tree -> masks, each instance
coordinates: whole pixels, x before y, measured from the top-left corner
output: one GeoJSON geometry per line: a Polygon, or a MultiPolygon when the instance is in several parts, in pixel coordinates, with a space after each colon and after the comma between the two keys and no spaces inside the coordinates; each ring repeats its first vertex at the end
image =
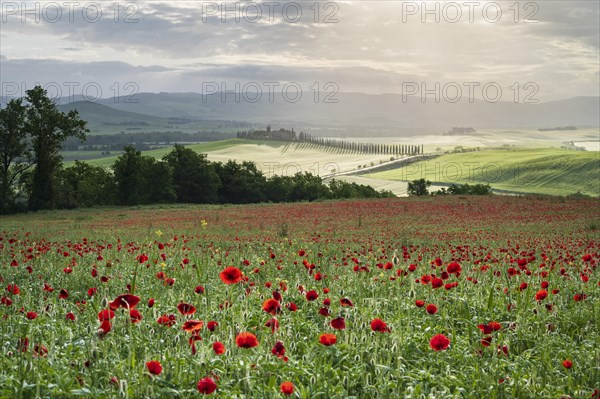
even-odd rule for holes
{"type": "Polygon", "coordinates": [[[221,183],[218,175],[213,166],[206,158],[206,154],[200,154],[188,148],[183,147],[182,145],[176,144],[171,152],[164,156],[163,160],[168,163],[173,172],[173,184],[178,202],[193,203],[213,203],[218,201],[218,190],[221,183]]]}
{"type": "Polygon", "coordinates": [[[408,183],[408,189],[407,191],[409,196],[423,196],[429,194],[428,189],[431,185],[431,181],[422,178],[408,183]]]}
{"type": "Polygon", "coordinates": [[[253,162],[244,161],[240,164],[231,160],[224,164],[220,163],[215,163],[215,169],[222,183],[219,193],[219,202],[224,203],[257,203],[265,201],[267,197],[265,193],[267,180],[262,173],[253,162]]]}
{"type": "Polygon", "coordinates": [[[140,151],[136,150],[133,146],[126,146],[122,155],[113,163],[113,169],[117,187],[117,196],[118,202],[124,205],[131,205],[155,203],[163,203],[174,202],[176,198],[175,190],[173,186],[172,175],[172,168],[165,162],[161,162],[149,156],[142,156],[140,151]]]}
{"type": "Polygon", "coordinates": [[[76,137],[81,140],[85,140],[85,134],[90,131],[86,128],[86,122],[80,119],[76,110],[71,110],[66,114],[59,111],[55,103],[47,95],[47,91],[37,85],[34,89],[27,91],[26,101],[28,102],[26,109],[25,131],[31,136],[34,155],[35,169],[32,182],[32,190],[29,202],[33,210],[54,208],[56,198],[55,185],[56,174],[61,165],[62,158],[59,152],[62,142],[69,137],[76,137]]]}
{"type": "Polygon", "coordinates": [[[59,185],[60,189],[58,195],[57,206],[71,208],[85,206],[110,205],[116,203],[116,184],[114,176],[104,168],[100,166],[93,166],[83,162],[75,161],[75,165],[61,170],[59,173],[59,185]]]}
{"type": "Polygon", "coordinates": [[[32,166],[30,147],[27,137],[27,133],[25,129],[25,107],[22,103],[22,99],[13,99],[8,102],[6,107],[0,110],[0,213],[4,213],[9,211],[14,200],[13,196],[14,194],[13,186],[22,173],[32,166]]]}

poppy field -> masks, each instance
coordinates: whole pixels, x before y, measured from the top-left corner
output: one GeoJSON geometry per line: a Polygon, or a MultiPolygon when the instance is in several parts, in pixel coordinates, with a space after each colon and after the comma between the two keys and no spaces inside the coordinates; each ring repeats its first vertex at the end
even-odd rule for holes
{"type": "Polygon", "coordinates": [[[192,206],[184,205],[43,212],[0,218],[0,398],[196,398],[201,397],[242,398],[600,398],[600,220],[598,200],[508,196],[470,197],[449,196],[290,204],[233,206],[192,206]]]}

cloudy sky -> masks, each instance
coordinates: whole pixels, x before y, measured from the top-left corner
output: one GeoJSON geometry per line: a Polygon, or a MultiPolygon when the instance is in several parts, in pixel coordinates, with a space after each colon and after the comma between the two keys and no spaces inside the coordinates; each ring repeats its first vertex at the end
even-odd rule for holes
{"type": "Polygon", "coordinates": [[[435,84],[460,86],[479,97],[483,86],[492,82],[504,90],[506,100],[529,95],[542,102],[579,96],[598,96],[600,91],[599,26],[599,1],[416,1],[278,1],[254,2],[156,1],[44,1],[30,2],[0,0],[0,77],[3,95],[20,95],[39,82],[51,91],[60,89],[63,95],[101,92],[103,98],[140,92],[201,92],[215,84],[230,89],[250,83],[266,88],[293,82],[306,90],[322,89],[332,81],[341,92],[400,93],[408,87],[435,88],[435,84]]]}

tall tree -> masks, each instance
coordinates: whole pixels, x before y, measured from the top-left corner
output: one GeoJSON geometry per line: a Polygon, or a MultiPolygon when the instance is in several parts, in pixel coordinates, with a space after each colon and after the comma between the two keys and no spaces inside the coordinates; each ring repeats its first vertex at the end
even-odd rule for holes
{"type": "Polygon", "coordinates": [[[117,193],[118,199],[121,204],[128,205],[175,202],[176,197],[172,179],[172,168],[165,162],[161,162],[149,156],[144,156],[132,146],[126,146],[122,155],[113,163],[113,169],[117,187],[117,193]]]}
{"type": "Polygon", "coordinates": [[[422,178],[408,183],[408,187],[407,192],[409,196],[422,196],[429,194],[428,188],[432,185],[430,181],[422,178]]]}
{"type": "Polygon", "coordinates": [[[13,200],[13,184],[22,173],[32,165],[30,148],[28,144],[27,135],[25,128],[25,107],[22,103],[22,99],[13,99],[8,102],[6,107],[0,110],[0,214],[9,211],[13,200]]]}
{"type": "Polygon", "coordinates": [[[56,174],[62,162],[62,158],[59,152],[62,143],[69,137],[76,137],[83,141],[89,131],[86,127],[86,122],[80,119],[77,110],[71,110],[66,114],[59,111],[55,103],[47,96],[47,92],[40,85],[26,92],[27,109],[26,114],[25,130],[32,138],[32,143],[34,154],[35,170],[33,175],[32,188],[30,199],[30,207],[35,210],[52,208],[55,203],[55,182],[56,174]]]}
{"type": "Polygon", "coordinates": [[[214,167],[207,159],[205,154],[200,154],[177,143],[171,152],[165,155],[162,159],[169,164],[173,171],[173,183],[178,202],[193,203],[213,203],[218,201],[218,192],[220,185],[220,181],[219,176],[216,172],[214,167]]]}

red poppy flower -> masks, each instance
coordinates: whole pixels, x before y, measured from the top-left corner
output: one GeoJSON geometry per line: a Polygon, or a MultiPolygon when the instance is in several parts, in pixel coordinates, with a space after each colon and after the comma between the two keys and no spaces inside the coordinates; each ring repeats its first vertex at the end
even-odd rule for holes
{"type": "Polygon", "coordinates": [[[280,358],[284,357],[285,353],[285,349],[284,345],[281,341],[277,341],[271,351],[272,353],[273,354],[280,358]]]}
{"type": "Polygon", "coordinates": [[[202,286],[196,286],[195,289],[195,293],[198,294],[203,294],[205,290],[206,289],[202,286]]]}
{"type": "Polygon", "coordinates": [[[337,330],[342,330],[346,328],[345,320],[343,317],[339,317],[334,319],[330,322],[331,327],[337,330]]]}
{"type": "Polygon", "coordinates": [[[274,315],[280,312],[281,310],[281,306],[279,302],[275,299],[270,299],[264,300],[262,307],[263,311],[270,314],[274,315]]]}
{"type": "Polygon", "coordinates": [[[133,323],[137,323],[141,321],[142,320],[142,316],[140,312],[136,309],[130,309],[129,316],[130,314],[130,321],[133,323]]]}
{"type": "Polygon", "coordinates": [[[351,300],[347,298],[343,298],[339,300],[342,307],[352,307],[354,306],[351,300]]]}
{"type": "Polygon", "coordinates": [[[545,299],[548,295],[548,293],[545,289],[541,289],[536,293],[535,298],[537,301],[541,301],[545,299]]]}
{"type": "Polygon", "coordinates": [[[575,302],[576,301],[577,302],[585,300],[587,298],[587,294],[579,293],[577,294],[575,294],[573,298],[575,302]]]}
{"type": "Polygon", "coordinates": [[[176,319],[175,315],[171,314],[167,315],[163,315],[158,318],[157,321],[158,324],[164,325],[168,327],[170,327],[174,325],[176,321],[176,319]]]}
{"type": "Polygon", "coordinates": [[[446,269],[447,273],[452,274],[459,274],[461,271],[461,266],[459,263],[455,262],[451,262],[447,267],[446,269]]]}
{"type": "Polygon", "coordinates": [[[98,314],[98,320],[101,321],[110,320],[115,317],[115,314],[113,310],[107,309],[103,309],[105,310],[101,310],[98,314]]]}
{"type": "Polygon", "coordinates": [[[163,369],[161,364],[160,362],[155,360],[152,360],[148,362],[147,361],[146,366],[149,372],[153,375],[160,375],[163,369]]]}
{"type": "Polygon", "coordinates": [[[48,353],[48,348],[43,345],[38,345],[40,344],[36,345],[35,346],[33,350],[34,354],[34,356],[41,357],[46,357],[48,353]]]}
{"type": "Polygon", "coordinates": [[[486,347],[490,346],[491,343],[493,339],[492,336],[486,336],[481,339],[481,344],[486,347]]]}
{"type": "Polygon", "coordinates": [[[289,381],[284,381],[280,386],[280,391],[285,395],[292,395],[294,391],[294,387],[293,383],[289,381]]]}
{"type": "Polygon", "coordinates": [[[202,329],[203,325],[203,321],[197,320],[191,320],[187,321],[183,324],[182,329],[187,332],[194,332],[202,329]]]}
{"type": "Polygon", "coordinates": [[[521,283],[519,289],[522,291],[526,289],[527,289],[528,285],[526,282],[522,282],[524,283],[521,283]]]}
{"type": "Polygon", "coordinates": [[[151,297],[148,301],[148,308],[152,308],[154,306],[155,302],[156,301],[152,298],[151,297]]]}
{"type": "Polygon", "coordinates": [[[241,281],[242,279],[242,273],[238,268],[231,266],[230,266],[226,268],[220,273],[220,277],[223,282],[228,285],[235,284],[241,281]]]}
{"type": "Polygon", "coordinates": [[[416,300],[415,303],[416,306],[419,307],[423,307],[425,304],[425,302],[421,300],[416,300]]]}
{"type": "Polygon", "coordinates": [[[213,352],[214,350],[215,354],[220,355],[224,353],[225,353],[226,350],[224,344],[218,341],[214,343],[213,344],[213,352]]]}
{"type": "Polygon", "coordinates": [[[482,333],[488,335],[486,334],[491,334],[493,330],[492,328],[488,323],[487,325],[483,324],[479,324],[478,327],[482,332],[482,333]]]}
{"type": "Polygon", "coordinates": [[[434,289],[442,287],[444,284],[443,280],[441,278],[437,278],[437,277],[433,279],[431,283],[432,284],[432,288],[434,288],[434,289]]]}
{"type": "Polygon", "coordinates": [[[450,344],[450,341],[445,335],[441,334],[437,334],[431,338],[429,345],[434,351],[441,351],[447,349],[450,344]]]}
{"type": "Polygon", "coordinates": [[[75,321],[76,317],[75,317],[74,313],[71,312],[67,313],[66,318],[66,319],[71,321],[75,321]]]}
{"type": "Polygon", "coordinates": [[[208,395],[213,393],[217,388],[217,386],[213,379],[211,377],[207,377],[202,379],[198,382],[197,387],[198,391],[202,394],[208,395]]]}
{"type": "Polygon", "coordinates": [[[499,323],[495,321],[490,321],[488,324],[489,327],[494,331],[498,331],[502,329],[502,325],[499,323]]]}
{"type": "Polygon", "coordinates": [[[568,359],[566,359],[562,361],[562,365],[567,369],[570,369],[573,365],[572,361],[568,359]]]}
{"type": "Polygon", "coordinates": [[[297,305],[295,303],[291,302],[290,303],[286,305],[287,309],[292,312],[296,311],[297,309],[297,305]]]}
{"type": "Polygon", "coordinates": [[[329,346],[333,345],[337,342],[337,338],[335,334],[334,334],[325,333],[320,335],[319,340],[321,344],[325,346],[329,346]]]}
{"type": "Polygon", "coordinates": [[[134,295],[128,294],[123,294],[118,296],[115,300],[110,303],[110,308],[115,310],[121,307],[124,308],[128,308],[133,309],[139,303],[140,299],[139,297],[134,295]]]}
{"type": "Polygon", "coordinates": [[[191,315],[195,313],[196,312],[196,308],[193,305],[185,303],[181,302],[183,303],[179,303],[177,306],[178,311],[183,315],[191,315]]]}
{"type": "Polygon", "coordinates": [[[373,319],[370,325],[372,330],[376,332],[380,332],[382,333],[386,332],[390,332],[390,330],[386,323],[382,320],[378,318],[374,318],[376,319],[373,319]]]}
{"type": "Polygon", "coordinates": [[[211,331],[211,332],[215,330],[218,326],[218,322],[214,321],[209,321],[207,324],[207,329],[211,331]]]}
{"type": "Polygon", "coordinates": [[[98,330],[98,334],[101,338],[103,337],[109,332],[112,330],[112,326],[109,320],[107,319],[103,321],[102,322],[98,330]]]}
{"type": "Polygon", "coordinates": [[[59,298],[62,299],[67,299],[69,296],[69,294],[67,290],[63,289],[61,289],[59,294],[59,298]]]}
{"type": "Polygon", "coordinates": [[[241,348],[251,348],[255,347],[259,345],[259,341],[257,339],[255,335],[249,332],[242,332],[236,336],[236,345],[241,348]]]}
{"type": "Polygon", "coordinates": [[[273,333],[279,329],[279,323],[277,319],[273,318],[271,318],[265,323],[265,327],[267,327],[271,328],[272,333],[273,333]]]}
{"type": "Polygon", "coordinates": [[[323,307],[319,309],[320,316],[321,315],[325,317],[326,317],[330,316],[331,312],[329,308],[325,307],[323,307]]]}
{"type": "Polygon", "coordinates": [[[26,313],[26,315],[27,319],[32,320],[36,319],[38,315],[36,312],[30,311],[26,313]]]}
{"type": "Polygon", "coordinates": [[[305,250],[299,250],[298,252],[298,256],[302,257],[303,256],[306,254],[305,250]]]}
{"type": "Polygon", "coordinates": [[[315,290],[311,290],[306,293],[306,299],[309,301],[313,301],[317,299],[319,295],[318,294],[315,290]]]}
{"type": "Polygon", "coordinates": [[[433,304],[428,304],[426,307],[427,314],[428,313],[432,315],[436,314],[438,310],[437,306],[433,304]]]}

